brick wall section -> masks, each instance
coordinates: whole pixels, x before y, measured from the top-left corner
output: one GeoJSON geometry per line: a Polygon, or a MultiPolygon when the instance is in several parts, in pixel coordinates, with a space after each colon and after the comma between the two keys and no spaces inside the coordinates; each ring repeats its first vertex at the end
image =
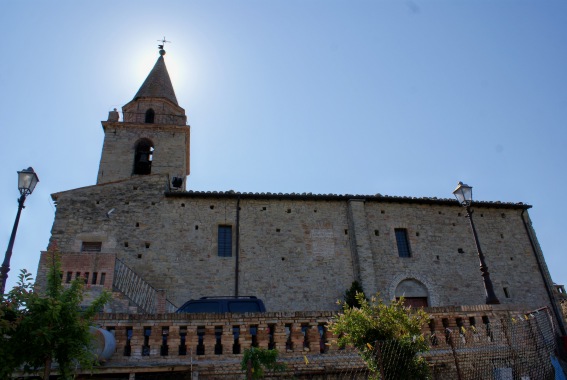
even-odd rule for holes
{"type": "MultiPolygon", "coordinates": [[[[111,291],[114,277],[115,254],[105,253],[66,253],[57,255],[61,263],[61,270],[64,284],[66,281],[68,272],[72,272],[72,279],[76,279],[78,272],[81,277],[85,277],[85,273],[89,273],[89,280],[87,286],[87,290],[90,288],[99,288],[111,291]],[[93,273],[97,273],[97,277],[96,284],[92,284],[93,273]],[[104,273],[104,284],[101,283],[104,273]]],[[[41,252],[38,272],[37,277],[37,284],[44,284],[46,280],[47,271],[53,258],[53,253],[49,252],[41,252]]]]}
{"type": "MultiPolygon", "coordinates": [[[[116,353],[98,371],[120,372],[120,369],[127,372],[159,371],[166,367],[178,370],[188,369],[191,361],[195,365],[214,363],[217,370],[225,366],[238,366],[243,354],[233,354],[233,327],[240,327],[240,342],[241,353],[252,344],[250,326],[257,326],[258,346],[264,348],[269,346],[269,326],[273,326],[275,346],[281,357],[301,357],[305,354],[319,354],[323,348],[327,356],[340,349],[336,343],[336,338],[328,330],[322,342],[317,326],[327,324],[335,314],[331,312],[278,312],[276,313],[242,314],[169,314],[162,315],[100,314],[95,322],[103,328],[114,330],[116,342],[116,353]],[[151,334],[149,340],[150,352],[148,356],[142,356],[142,347],[144,343],[144,330],[147,326],[151,328],[151,334]],[[222,354],[215,354],[215,328],[222,328],[222,354]],[[197,355],[198,340],[197,330],[204,326],[204,355],[197,355]],[[187,349],[186,355],[179,355],[180,335],[181,328],[187,331],[186,341],[187,349]],[[124,356],[127,328],[132,328],[131,356],[124,356]],[[163,328],[168,328],[168,355],[161,355],[162,337],[163,328]],[[291,348],[286,348],[286,326],[291,325],[291,339],[293,343],[291,348]],[[307,326],[307,345],[301,326],[307,326]]],[[[524,313],[521,306],[497,306],[478,305],[446,308],[426,308],[435,322],[436,328],[432,331],[428,325],[423,326],[424,335],[429,336],[434,332],[440,337],[444,335],[443,319],[447,320],[449,329],[457,329],[457,318],[462,318],[464,327],[469,329],[471,317],[475,319],[477,326],[482,324],[483,316],[494,322],[503,319],[509,320],[524,313]]]]}

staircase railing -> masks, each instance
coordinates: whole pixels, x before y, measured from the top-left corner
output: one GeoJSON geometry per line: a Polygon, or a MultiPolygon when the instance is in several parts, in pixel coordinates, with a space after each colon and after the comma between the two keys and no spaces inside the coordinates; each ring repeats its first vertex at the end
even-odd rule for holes
{"type": "MultiPolygon", "coordinates": [[[[114,288],[122,293],[133,303],[140,308],[143,312],[153,314],[157,313],[158,291],[149,284],[122,261],[120,259],[116,258],[113,286],[114,288]]],[[[174,313],[178,308],[166,298],[165,311],[168,313],[174,313]]]]}

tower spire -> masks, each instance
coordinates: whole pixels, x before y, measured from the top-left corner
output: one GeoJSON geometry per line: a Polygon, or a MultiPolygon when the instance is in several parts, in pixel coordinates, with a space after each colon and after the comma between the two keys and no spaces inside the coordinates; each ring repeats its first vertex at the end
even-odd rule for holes
{"type": "Polygon", "coordinates": [[[172,102],[176,105],[178,104],[171,80],[166,67],[164,59],[165,51],[163,47],[167,41],[164,36],[163,40],[158,40],[164,44],[158,45],[160,56],[146,79],[136,94],[133,100],[137,100],[143,98],[164,98],[172,102]]]}

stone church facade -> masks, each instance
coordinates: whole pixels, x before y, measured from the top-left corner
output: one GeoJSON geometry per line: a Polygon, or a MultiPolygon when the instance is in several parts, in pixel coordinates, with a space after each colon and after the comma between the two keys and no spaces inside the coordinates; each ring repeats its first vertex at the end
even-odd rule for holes
{"type": "MultiPolygon", "coordinates": [[[[50,243],[62,256],[63,283],[79,276],[84,277],[91,294],[106,288],[114,292],[114,300],[104,311],[118,313],[144,313],[171,312],[188,300],[208,296],[255,296],[261,298],[270,312],[337,311],[337,302],[355,279],[359,281],[367,294],[380,293],[383,298],[392,299],[403,295],[416,305],[435,307],[485,304],[485,292],[474,241],[462,208],[455,200],[374,195],[299,194],[198,191],[187,190],[186,182],[190,161],[190,129],[184,109],[179,106],[166,68],[163,49],[155,65],[133,100],[122,107],[122,113],[111,111],[107,121],[102,122],[105,137],[96,184],[53,194],[57,207],[50,243]]],[[[477,202],[473,205],[476,224],[496,294],[502,304],[531,309],[547,306],[557,309],[551,279],[529,217],[529,205],[519,203],[477,202]]],[[[41,254],[37,282],[40,287],[45,280],[48,251],[41,254]]]]}

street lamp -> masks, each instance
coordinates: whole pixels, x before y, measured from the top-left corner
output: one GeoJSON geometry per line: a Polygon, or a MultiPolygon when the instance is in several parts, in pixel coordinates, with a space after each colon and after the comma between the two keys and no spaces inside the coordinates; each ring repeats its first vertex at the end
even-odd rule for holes
{"type": "Polygon", "coordinates": [[[483,253],[482,252],[478,237],[472,217],[473,212],[470,208],[472,201],[472,187],[459,182],[457,187],[453,192],[458,202],[466,209],[467,217],[469,220],[474,237],[480,263],[480,270],[483,277],[486,294],[486,304],[500,304],[500,302],[495,294],[483,253]]]}
{"type": "Polygon", "coordinates": [[[0,297],[4,294],[6,282],[10,268],[10,261],[13,247],[21,213],[27,196],[31,194],[39,181],[37,174],[34,172],[33,168],[30,167],[18,172],[18,188],[21,195],[18,200],[18,209],[15,221],[4,260],[0,269],[0,297]]]}

